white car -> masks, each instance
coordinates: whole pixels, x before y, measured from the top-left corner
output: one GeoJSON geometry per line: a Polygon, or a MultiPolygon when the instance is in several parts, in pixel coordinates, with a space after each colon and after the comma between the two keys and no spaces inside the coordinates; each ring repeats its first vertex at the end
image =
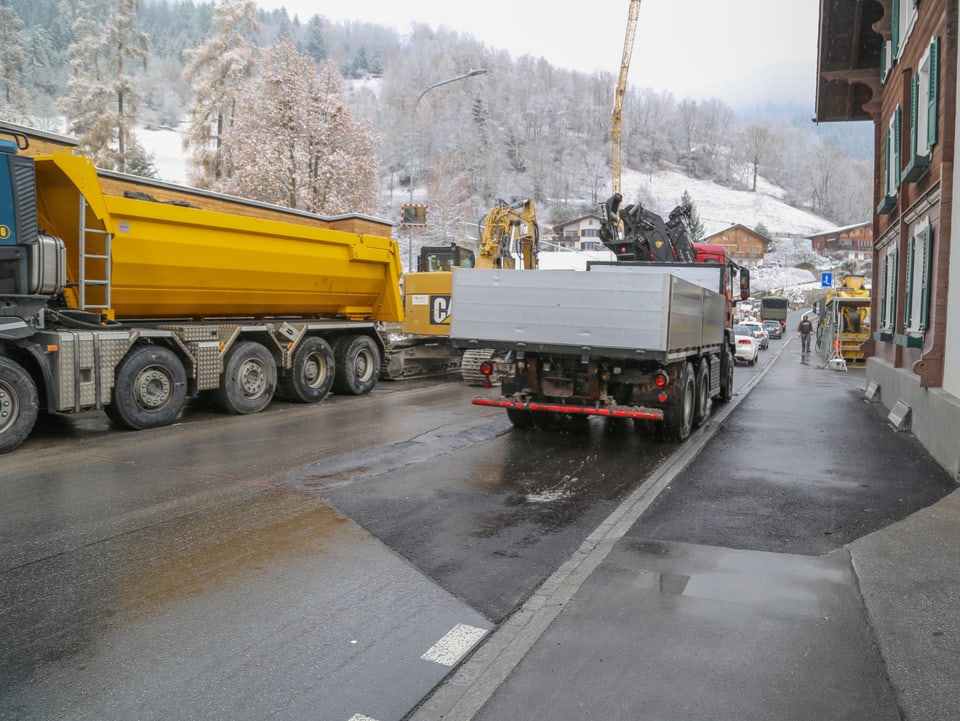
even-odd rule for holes
{"type": "Polygon", "coordinates": [[[769,346],[769,334],[760,321],[741,321],[740,325],[746,326],[752,330],[754,335],[758,340],[760,349],[767,349],[769,346]]]}
{"type": "Polygon", "coordinates": [[[734,327],[735,341],[735,362],[739,360],[754,366],[759,355],[760,345],[759,339],[754,335],[754,329],[745,324],[739,324],[734,327]]]}

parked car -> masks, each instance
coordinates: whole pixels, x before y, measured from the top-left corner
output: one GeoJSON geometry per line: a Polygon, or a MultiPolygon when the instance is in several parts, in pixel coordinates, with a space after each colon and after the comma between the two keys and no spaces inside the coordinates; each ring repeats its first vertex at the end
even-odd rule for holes
{"type": "Polygon", "coordinates": [[[769,346],[769,335],[760,321],[744,321],[739,325],[743,325],[753,330],[754,337],[759,341],[760,349],[767,349],[769,346]]]}
{"type": "Polygon", "coordinates": [[[783,327],[778,320],[764,320],[762,324],[764,328],[768,333],[770,339],[781,339],[783,335],[783,327]]]}
{"type": "Polygon", "coordinates": [[[739,360],[751,365],[755,365],[759,352],[760,346],[759,341],[755,334],[755,330],[749,326],[744,324],[739,324],[734,326],[735,342],[735,354],[734,358],[735,362],[739,360]]]}

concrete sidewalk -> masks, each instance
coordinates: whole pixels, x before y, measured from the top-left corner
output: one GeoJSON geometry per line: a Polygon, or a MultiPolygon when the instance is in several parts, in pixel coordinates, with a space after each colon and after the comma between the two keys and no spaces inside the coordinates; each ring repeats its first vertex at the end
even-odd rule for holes
{"type": "Polygon", "coordinates": [[[960,495],[955,482],[909,434],[893,431],[878,408],[863,401],[863,371],[832,371],[815,353],[801,360],[797,335],[789,333],[772,361],[734,402],[719,410],[671,464],[643,485],[525,605],[409,719],[503,721],[609,721],[811,721],[956,721],[960,715],[960,495]]]}

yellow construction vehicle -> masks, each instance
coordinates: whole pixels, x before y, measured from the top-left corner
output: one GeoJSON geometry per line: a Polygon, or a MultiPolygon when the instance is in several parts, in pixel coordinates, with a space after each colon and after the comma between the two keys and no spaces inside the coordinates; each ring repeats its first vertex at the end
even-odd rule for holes
{"type": "Polygon", "coordinates": [[[871,298],[870,290],[866,286],[866,278],[862,276],[845,276],[839,285],[831,288],[827,294],[818,304],[819,317],[816,346],[819,353],[827,360],[841,360],[845,363],[860,364],[866,363],[862,346],[870,337],[870,320],[871,298]]]}
{"type": "Polygon", "coordinates": [[[28,437],[40,411],[65,414],[102,408],[114,422],[136,430],[165,426],[176,419],[188,398],[208,391],[225,411],[242,415],[262,410],[275,395],[303,403],[319,402],[330,392],[358,395],[369,392],[377,382],[385,347],[378,326],[402,320],[399,250],[395,241],[385,236],[344,230],[357,224],[373,229],[374,220],[356,216],[337,227],[339,220],[278,209],[277,221],[206,209],[191,204],[113,194],[90,160],[77,147],[34,157],[24,154],[30,139],[22,132],[0,128],[0,183],[0,452],[11,451],[28,437]]]}
{"type": "Polygon", "coordinates": [[[622,104],[626,89],[627,79],[633,48],[639,10],[640,0],[631,0],[628,11],[628,18],[622,55],[621,66],[615,93],[614,107],[611,118],[612,142],[612,191],[615,195],[621,192],[622,140],[622,104]]]}
{"type": "MultiPolygon", "coordinates": [[[[480,364],[491,357],[492,351],[485,349],[474,349],[461,353],[446,342],[449,337],[451,312],[453,308],[452,277],[454,267],[498,268],[532,270],[538,268],[539,228],[533,201],[528,199],[512,203],[499,199],[482,220],[478,252],[475,256],[467,249],[454,245],[444,248],[431,247],[421,249],[418,272],[404,275],[404,319],[401,331],[410,338],[422,337],[420,343],[411,340],[408,359],[399,354],[394,355],[395,362],[406,361],[410,374],[422,375],[422,367],[426,362],[435,369],[450,364],[450,357],[458,360],[461,374],[465,382],[481,385],[490,379],[479,374],[480,364]],[[443,339],[443,344],[424,348],[423,337],[443,339]]],[[[403,370],[395,370],[388,376],[403,375],[403,370]]],[[[393,342],[398,345],[404,341],[398,339],[393,342]]]]}

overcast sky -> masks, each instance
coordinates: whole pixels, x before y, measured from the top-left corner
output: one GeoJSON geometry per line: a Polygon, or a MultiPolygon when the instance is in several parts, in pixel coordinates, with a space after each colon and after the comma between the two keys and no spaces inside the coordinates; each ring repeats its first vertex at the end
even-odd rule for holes
{"type": "MultiPolygon", "coordinates": [[[[818,4],[817,0],[642,0],[629,73],[630,85],[672,91],[677,98],[718,98],[737,108],[793,101],[813,110],[815,92],[818,4]]],[[[454,0],[356,0],[352,2],[321,0],[256,0],[262,9],[285,7],[291,16],[298,15],[302,23],[315,14],[335,21],[354,20],[392,26],[402,34],[408,32],[412,23],[448,28],[473,37],[490,48],[506,49],[514,56],[544,57],[555,66],[590,72],[598,70],[619,74],[630,0],[590,0],[563,4],[538,0],[485,0],[468,4],[454,0]]]]}

